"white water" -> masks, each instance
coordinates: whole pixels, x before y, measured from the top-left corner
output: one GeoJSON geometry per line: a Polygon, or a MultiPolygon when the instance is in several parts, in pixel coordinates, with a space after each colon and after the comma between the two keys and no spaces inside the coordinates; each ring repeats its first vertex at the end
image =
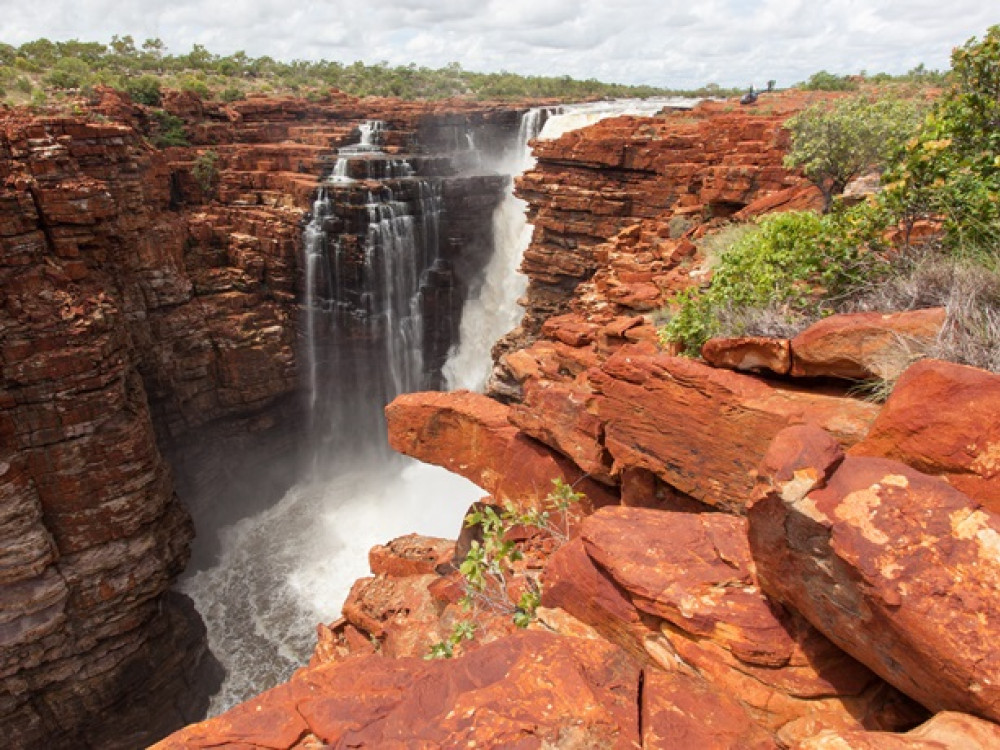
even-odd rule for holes
{"type": "MultiPolygon", "coordinates": [[[[212,533],[204,533],[195,543],[209,546],[199,557],[216,560],[205,568],[188,573],[179,587],[193,599],[207,626],[210,650],[229,672],[221,692],[212,699],[211,716],[283,680],[309,659],[315,640],[315,624],[337,619],[350,587],[357,578],[368,575],[367,552],[373,546],[410,532],[453,538],[459,533],[464,510],[484,493],[475,485],[442,469],[386,453],[380,408],[397,393],[421,387],[419,280],[422,272],[433,263],[439,243],[440,193],[433,182],[417,183],[416,199],[400,202],[390,191],[368,196],[364,260],[369,285],[363,278],[359,290],[365,309],[350,308],[345,300],[343,250],[328,237],[323,223],[333,210],[329,191],[348,181],[348,161],[379,151],[381,123],[361,125],[361,143],[341,149],[343,167],[338,163],[328,189],[318,194],[311,223],[305,230],[304,373],[311,424],[304,426],[313,448],[312,471],[272,506],[219,531],[219,550],[211,550],[212,533]],[[375,339],[385,332],[381,359],[370,360],[371,348],[359,347],[339,330],[345,323],[375,339]]],[[[462,342],[449,359],[446,371],[450,387],[482,387],[490,370],[490,346],[517,323],[521,313],[516,303],[526,284],[516,270],[531,234],[525,220],[525,204],[509,194],[493,217],[496,250],[478,295],[466,303],[462,322],[462,342]]],[[[538,132],[541,110],[526,115],[518,145],[506,155],[503,167],[515,175],[534,164],[527,143],[538,132]]],[[[623,111],[605,103],[602,116],[589,104],[549,118],[541,137],[623,111]]]]}
{"type": "Polygon", "coordinates": [[[367,553],[371,547],[410,532],[452,538],[460,532],[462,516],[469,504],[484,494],[475,485],[440,468],[405,459],[332,467],[328,479],[298,483],[275,505],[257,515],[240,520],[220,534],[222,553],[217,563],[184,579],[180,589],[193,598],[208,628],[210,650],[229,672],[220,693],[213,697],[209,714],[215,715],[290,676],[291,672],[307,662],[315,644],[315,624],[335,620],[354,580],[369,575],[367,553]]]}
{"type": "MultiPolygon", "coordinates": [[[[495,251],[486,269],[482,286],[477,294],[467,300],[463,309],[458,346],[453,346],[443,370],[448,388],[484,391],[492,369],[491,350],[496,341],[519,324],[523,311],[517,301],[526,291],[527,279],[518,271],[524,251],[530,243],[533,229],[526,219],[527,204],[515,196],[512,186],[493,216],[495,251]]],[[[553,140],[567,132],[588,126],[606,118],[623,115],[652,115],[666,107],[690,108],[698,100],[678,98],[603,101],[561,107],[557,113],[548,113],[545,108],[529,110],[522,119],[517,148],[508,153],[498,169],[503,174],[518,175],[532,168],[535,162],[530,145],[532,139],[553,140]]]]}

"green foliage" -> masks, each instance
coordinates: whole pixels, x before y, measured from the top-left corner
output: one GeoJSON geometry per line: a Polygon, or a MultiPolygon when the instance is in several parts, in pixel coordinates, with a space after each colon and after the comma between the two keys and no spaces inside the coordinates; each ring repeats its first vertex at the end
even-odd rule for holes
{"type": "Polygon", "coordinates": [[[809,79],[800,85],[801,88],[808,90],[831,91],[848,91],[857,89],[857,84],[850,76],[840,76],[830,73],[825,70],[821,70],[811,75],[809,79]]]}
{"type": "Polygon", "coordinates": [[[152,110],[150,114],[157,126],[158,133],[153,138],[154,144],[161,148],[173,146],[184,146],[189,144],[182,119],[163,110],[152,110]]]}
{"type": "Polygon", "coordinates": [[[126,79],[123,87],[126,92],[134,102],[152,107],[158,107],[161,103],[161,90],[159,78],[147,74],[136,77],[126,79]]]}
{"type": "Polygon", "coordinates": [[[908,225],[923,217],[938,217],[943,220],[947,246],[951,251],[978,254],[987,262],[996,263],[1000,244],[1000,26],[992,26],[981,41],[974,38],[952,52],[952,87],[936,104],[917,137],[909,143],[905,156],[889,176],[888,203],[908,225]]]}
{"type": "Polygon", "coordinates": [[[720,312],[727,308],[762,308],[778,306],[789,316],[822,314],[832,299],[869,277],[877,270],[878,256],[871,251],[879,244],[879,235],[886,222],[883,210],[875,204],[863,203],[824,215],[809,211],[772,214],[761,219],[756,232],[742,234],[721,258],[708,288],[704,290],[688,289],[675,297],[676,310],[661,331],[662,341],[680,343],[688,353],[696,354],[707,339],[720,332],[720,312]]]}
{"type": "Polygon", "coordinates": [[[453,658],[456,647],[464,640],[473,640],[475,636],[476,626],[473,622],[466,620],[459,620],[454,623],[451,632],[446,640],[435,643],[430,646],[427,655],[423,658],[428,659],[453,658]]]}
{"type": "Polygon", "coordinates": [[[218,166],[219,154],[213,150],[208,150],[199,154],[192,169],[192,175],[205,195],[211,197],[215,196],[220,176],[218,166]]]}
{"type": "Polygon", "coordinates": [[[828,104],[813,105],[788,120],[786,124],[792,135],[792,146],[784,161],[787,167],[801,167],[804,173],[823,192],[826,208],[831,204],[832,196],[841,192],[850,180],[872,168],[883,169],[918,129],[921,111],[913,101],[890,97],[872,100],[864,96],[853,96],[828,104]]]}
{"type": "MultiPolygon", "coordinates": [[[[536,529],[561,544],[568,540],[570,523],[585,497],[561,479],[553,479],[553,488],[543,501],[542,506],[520,511],[509,502],[502,510],[485,504],[465,516],[465,526],[480,528],[482,541],[472,541],[469,552],[458,568],[465,582],[465,595],[460,603],[473,617],[482,612],[498,613],[510,617],[517,627],[526,628],[534,619],[541,598],[537,582],[529,578],[529,588],[521,594],[517,602],[513,602],[508,591],[508,585],[514,572],[514,564],[522,559],[522,553],[510,536],[514,526],[525,526],[536,529]]],[[[476,624],[468,619],[455,623],[449,638],[431,645],[427,658],[450,658],[459,644],[474,637],[476,624]]]]}
{"type": "Polygon", "coordinates": [[[90,69],[87,63],[78,58],[67,57],[59,59],[45,77],[45,82],[54,88],[67,89],[73,89],[80,88],[90,78],[90,69]]]}
{"type": "MultiPolygon", "coordinates": [[[[676,91],[650,86],[632,86],[589,80],[581,81],[565,76],[525,76],[510,72],[478,73],[464,70],[457,62],[438,69],[408,65],[391,67],[388,63],[366,64],[359,61],[349,64],[328,60],[280,62],[266,56],[254,58],[241,51],[222,57],[197,44],[185,54],[170,54],[160,39],[146,39],[139,47],[131,35],[114,36],[109,44],[75,41],[56,43],[43,38],[17,47],[0,45],[0,63],[27,73],[49,75],[59,65],[71,67],[70,71],[59,70],[49,87],[74,89],[91,81],[87,79],[73,86],[72,76],[88,73],[91,79],[106,83],[131,80],[146,75],[158,78],[161,87],[191,91],[206,99],[218,95],[230,102],[247,91],[297,92],[315,99],[323,96],[333,87],[357,96],[395,96],[408,99],[439,99],[449,97],[499,98],[504,99],[545,98],[574,101],[603,97],[640,97],[656,95],[726,96],[735,92],[710,84],[694,91],[676,91]]],[[[148,106],[159,106],[159,102],[142,95],[133,99],[148,106]]]]}

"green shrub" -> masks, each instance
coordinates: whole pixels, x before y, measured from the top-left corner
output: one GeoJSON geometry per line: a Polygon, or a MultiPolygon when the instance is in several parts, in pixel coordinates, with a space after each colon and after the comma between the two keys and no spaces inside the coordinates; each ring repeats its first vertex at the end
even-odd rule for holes
{"type": "Polygon", "coordinates": [[[1000,26],[992,26],[981,41],[974,38],[952,52],[952,88],[940,99],[926,119],[921,132],[908,146],[905,156],[888,177],[890,184],[886,202],[909,224],[923,217],[939,217],[943,220],[947,245],[950,251],[978,255],[985,262],[996,264],[1000,245],[1000,85],[1000,26]]]}
{"type": "Polygon", "coordinates": [[[707,339],[723,332],[722,317],[725,310],[780,309],[787,318],[816,318],[830,308],[830,301],[870,277],[879,263],[879,257],[872,251],[878,244],[878,235],[885,222],[881,209],[871,204],[863,204],[824,215],[809,211],[772,214],[760,219],[757,231],[742,234],[721,257],[708,288],[687,290],[677,295],[674,301],[677,309],[660,333],[664,341],[680,343],[688,353],[696,354],[707,339]]]}
{"type": "Polygon", "coordinates": [[[192,174],[202,191],[206,196],[213,197],[217,189],[220,176],[218,166],[218,153],[213,150],[208,150],[198,155],[192,170],[192,174]]]}
{"type": "Polygon", "coordinates": [[[163,110],[153,110],[151,114],[158,130],[153,139],[154,144],[161,148],[173,146],[183,146],[189,144],[183,120],[163,110]]]}
{"type": "Polygon", "coordinates": [[[815,73],[805,82],[800,84],[801,88],[808,90],[833,91],[844,91],[855,90],[858,84],[848,76],[840,76],[830,73],[825,70],[822,70],[815,73]]]}
{"type": "MultiPolygon", "coordinates": [[[[529,588],[514,603],[508,591],[508,585],[514,572],[513,564],[523,557],[517,545],[509,538],[514,526],[533,527],[559,545],[568,541],[571,521],[585,497],[561,479],[553,479],[553,489],[544,499],[541,507],[518,511],[509,502],[500,512],[494,506],[484,505],[466,515],[465,522],[466,527],[480,527],[483,542],[473,541],[466,557],[458,568],[464,580],[465,594],[461,602],[463,609],[474,617],[484,612],[497,613],[508,616],[518,628],[528,627],[541,600],[537,581],[529,579],[529,588]]],[[[473,620],[460,620],[454,624],[448,638],[431,645],[426,658],[451,658],[459,644],[474,637],[477,626],[473,620]]]]}
{"type": "Polygon", "coordinates": [[[161,105],[161,89],[159,79],[151,75],[144,75],[126,79],[124,89],[134,102],[153,107],[161,105]]]}
{"type": "Polygon", "coordinates": [[[871,169],[883,169],[894,159],[906,141],[915,134],[920,124],[921,110],[913,101],[894,98],[871,100],[864,96],[853,96],[833,102],[813,105],[789,119],[785,125],[792,134],[792,146],[784,161],[787,167],[801,167],[804,173],[823,193],[825,208],[829,208],[833,196],[842,192],[850,180],[871,169]]]}
{"type": "Polygon", "coordinates": [[[79,88],[90,78],[90,67],[82,60],[75,58],[68,57],[59,59],[45,77],[45,82],[52,87],[63,89],[74,89],[79,88]]]}

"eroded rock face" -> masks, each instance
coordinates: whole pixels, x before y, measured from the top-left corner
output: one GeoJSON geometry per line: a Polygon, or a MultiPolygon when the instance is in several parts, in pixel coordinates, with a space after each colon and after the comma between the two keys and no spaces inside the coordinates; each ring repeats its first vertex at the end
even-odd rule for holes
{"type": "Polygon", "coordinates": [[[600,395],[597,410],[604,424],[604,444],[614,460],[616,471],[628,466],[648,469],[672,486],[702,502],[723,510],[740,512],[753,486],[753,475],[772,438],[789,424],[810,422],[826,426],[840,440],[849,445],[861,439],[877,413],[877,406],[848,398],[787,388],[733,372],[715,369],[684,358],[638,353],[623,348],[607,359],[600,369],[591,371],[588,378],[600,395]]]}
{"type": "Polygon", "coordinates": [[[389,659],[379,656],[360,657],[303,670],[290,681],[214,719],[189,727],[154,746],[158,749],[212,747],[225,743],[281,748],[302,747],[312,742],[336,746],[382,747],[441,746],[525,747],[564,746],[631,748],[638,742],[638,666],[623,651],[604,641],[582,640],[538,632],[525,632],[484,646],[456,660],[389,659]]]}
{"type": "Polygon", "coordinates": [[[919,715],[907,701],[802,619],[767,598],[756,585],[744,519],[719,513],[689,514],[609,506],[583,520],[579,540],[559,550],[546,567],[543,604],[561,607],[634,653],[641,654],[671,675],[695,673],[711,687],[711,691],[736,701],[758,727],[785,743],[808,736],[822,727],[898,728],[919,715]]]}
{"type": "Polygon", "coordinates": [[[761,472],[765,480],[762,493],[749,510],[751,546],[763,589],[799,612],[839,646],[930,710],[958,710],[997,720],[1000,715],[1000,656],[995,648],[996,592],[1000,577],[1000,519],[944,482],[891,459],[852,457],[829,460],[838,450],[832,438],[816,428],[800,428],[777,439],[761,472]]]}

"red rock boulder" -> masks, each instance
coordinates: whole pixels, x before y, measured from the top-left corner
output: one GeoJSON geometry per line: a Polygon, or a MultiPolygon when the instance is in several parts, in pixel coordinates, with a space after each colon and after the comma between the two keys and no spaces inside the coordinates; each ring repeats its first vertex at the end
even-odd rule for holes
{"type": "Polygon", "coordinates": [[[792,365],[791,372],[792,376],[831,377],[857,380],[876,378],[893,379],[903,372],[912,362],[924,355],[937,340],[945,319],[945,312],[942,307],[888,314],[878,313],[861,313],[834,315],[811,326],[791,340],[792,365]]]}
{"type": "Polygon", "coordinates": [[[1000,376],[978,369],[936,360],[924,360],[912,366],[901,377],[865,439],[851,449],[851,455],[887,457],[904,462],[924,473],[941,476],[956,488],[996,512],[1000,510],[1000,376]]]}
{"type": "Polygon", "coordinates": [[[802,427],[778,437],[762,469],[762,488],[749,510],[751,548],[764,591],[798,611],[829,638],[896,687],[931,710],[958,710],[997,720],[1000,716],[1000,652],[995,647],[1000,619],[1000,519],[940,479],[923,474],[897,461],[849,456],[838,461],[835,440],[817,428],[802,427]]]}

